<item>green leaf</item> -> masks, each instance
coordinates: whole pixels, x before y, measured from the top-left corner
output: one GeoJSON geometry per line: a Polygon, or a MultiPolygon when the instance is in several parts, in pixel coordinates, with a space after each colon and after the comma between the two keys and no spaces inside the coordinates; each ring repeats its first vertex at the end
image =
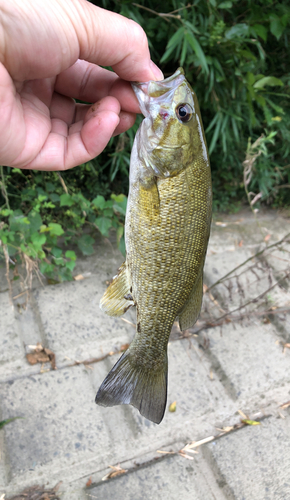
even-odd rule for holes
{"type": "MultiPolygon", "coordinates": [[[[165,53],[163,55],[160,60],[160,63],[165,62],[182,41],[184,36],[184,28],[180,27],[173,36],[172,36],[167,45],[165,53]]],[[[178,53],[179,55],[179,50],[178,53]]]]}
{"type": "Polygon", "coordinates": [[[59,202],[60,200],[60,196],[56,193],[51,193],[50,196],[51,201],[54,202],[59,202]]]}
{"type": "Polygon", "coordinates": [[[65,193],[60,196],[60,206],[71,206],[75,203],[71,195],[65,193]]]}
{"type": "Polygon", "coordinates": [[[73,261],[75,261],[77,257],[74,251],[69,250],[65,252],[65,257],[71,259],[73,261]]]}
{"type": "Polygon", "coordinates": [[[126,249],[124,235],[123,235],[120,240],[119,244],[118,245],[119,250],[120,250],[124,257],[126,256],[126,249]]]}
{"type": "MultiPolygon", "coordinates": [[[[47,200],[47,195],[45,194],[39,194],[37,200],[38,198],[38,200],[40,203],[46,200],[47,200]]],[[[45,192],[41,189],[41,190],[43,193],[45,192]]]]}
{"type": "Polygon", "coordinates": [[[205,71],[207,73],[209,73],[208,65],[203,51],[199,43],[193,34],[186,33],[185,35],[186,39],[198,58],[202,67],[205,71]]]}
{"type": "Polygon", "coordinates": [[[265,26],[258,24],[256,24],[252,27],[256,34],[265,41],[267,40],[267,28],[265,26]]]}
{"type": "Polygon", "coordinates": [[[99,210],[103,210],[103,209],[105,205],[105,199],[102,195],[98,195],[97,197],[92,200],[92,203],[95,207],[101,209],[99,210]]]}
{"type": "Polygon", "coordinates": [[[51,275],[53,272],[55,268],[55,266],[53,264],[42,261],[39,265],[40,272],[45,275],[51,275]]]}
{"type": "Polygon", "coordinates": [[[0,214],[4,217],[6,217],[12,214],[13,212],[13,210],[9,209],[2,209],[0,212],[0,214]]]}
{"type": "Polygon", "coordinates": [[[49,231],[51,236],[59,236],[63,234],[64,232],[60,224],[56,223],[49,223],[48,227],[48,231],[49,231]]]}
{"type": "Polygon", "coordinates": [[[124,226],[120,225],[121,226],[118,226],[116,233],[117,241],[118,246],[120,243],[121,237],[123,236],[124,232],[124,226]]]}
{"type": "Polygon", "coordinates": [[[78,239],[77,244],[79,248],[84,255],[91,255],[94,251],[92,244],[93,244],[95,240],[90,236],[88,235],[82,235],[81,238],[78,239]]]}
{"type": "Polygon", "coordinates": [[[211,154],[215,147],[217,141],[219,137],[220,129],[222,124],[223,118],[221,114],[218,114],[218,118],[216,126],[214,132],[209,149],[209,154],[211,154]]]}
{"type": "Polygon", "coordinates": [[[104,218],[105,217],[112,218],[112,217],[114,213],[113,208],[105,208],[103,211],[104,218]]]}
{"type": "Polygon", "coordinates": [[[184,38],[183,43],[180,59],[180,66],[183,66],[184,62],[186,58],[188,47],[186,38],[184,38]]]}
{"type": "Polygon", "coordinates": [[[30,225],[30,222],[27,217],[25,217],[23,213],[20,209],[16,209],[9,217],[9,222],[11,231],[18,231],[22,232],[28,229],[24,226],[30,225]]]}
{"type": "Polygon", "coordinates": [[[57,247],[53,247],[51,250],[52,255],[57,258],[60,258],[62,254],[62,249],[57,247]]]}
{"type": "Polygon", "coordinates": [[[76,265],[76,262],[72,260],[68,262],[67,261],[65,265],[66,267],[67,268],[72,272],[76,265]]]}
{"type": "Polygon", "coordinates": [[[279,79],[273,76],[266,76],[268,77],[264,77],[259,80],[253,85],[255,89],[263,89],[265,85],[274,86],[284,86],[283,82],[279,79]]]}
{"type": "Polygon", "coordinates": [[[46,236],[43,234],[36,232],[31,235],[31,240],[34,245],[38,251],[41,247],[42,249],[42,245],[44,245],[46,241],[46,236]]]}
{"type": "Polygon", "coordinates": [[[42,224],[42,219],[39,213],[34,210],[32,210],[28,215],[27,217],[30,223],[30,232],[33,233],[39,230],[42,224]]]}
{"type": "Polygon", "coordinates": [[[23,419],[23,417],[11,417],[13,418],[6,419],[0,422],[0,429],[1,429],[6,425],[9,423],[11,423],[11,422],[16,420],[17,419],[23,419]]]}
{"type": "Polygon", "coordinates": [[[228,9],[232,7],[232,5],[233,5],[231,1],[225,1],[221,3],[218,6],[218,8],[224,9],[228,9]]]}
{"type": "Polygon", "coordinates": [[[46,182],[45,185],[45,187],[46,191],[50,192],[54,191],[55,187],[55,185],[54,184],[50,182],[46,182]]]}
{"type": "Polygon", "coordinates": [[[104,217],[99,217],[95,219],[95,223],[102,235],[106,236],[108,235],[108,231],[112,226],[112,222],[110,218],[104,217]]]}
{"type": "Polygon", "coordinates": [[[282,23],[280,19],[277,15],[272,15],[271,17],[270,26],[270,30],[273,35],[279,40],[285,29],[285,27],[282,23]]]}
{"type": "Polygon", "coordinates": [[[225,33],[225,37],[228,41],[229,40],[236,38],[244,37],[248,35],[249,29],[248,25],[244,23],[240,23],[233,26],[228,30],[225,33]]]}
{"type": "Polygon", "coordinates": [[[112,193],[111,197],[114,201],[113,207],[116,212],[121,214],[125,216],[126,214],[127,201],[127,197],[123,194],[121,194],[117,196],[113,194],[112,193]]]}

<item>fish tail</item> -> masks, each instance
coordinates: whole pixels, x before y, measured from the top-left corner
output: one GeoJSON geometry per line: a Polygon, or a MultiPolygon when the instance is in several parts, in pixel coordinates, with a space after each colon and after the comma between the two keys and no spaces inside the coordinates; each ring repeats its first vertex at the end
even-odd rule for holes
{"type": "Polygon", "coordinates": [[[163,420],[167,398],[167,373],[168,369],[167,356],[167,352],[164,353],[164,360],[153,370],[143,365],[137,365],[134,357],[129,348],[121,357],[114,366],[105,379],[100,387],[95,400],[97,404],[107,407],[122,404],[130,404],[137,408],[144,417],[158,424],[163,420]]]}

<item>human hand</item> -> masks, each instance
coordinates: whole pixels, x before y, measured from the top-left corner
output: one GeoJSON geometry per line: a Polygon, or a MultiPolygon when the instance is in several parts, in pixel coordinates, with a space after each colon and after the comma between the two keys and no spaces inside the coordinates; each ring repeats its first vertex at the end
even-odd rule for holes
{"type": "Polygon", "coordinates": [[[162,79],[162,74],[150,59],[146,35],[140,26],[133,21],[95,6],[84,0],[15,0],[11,2],[0,0],[0,164],[19,168],[45,170],[65,170],[85,162],[100,154],[112,136],[125,131],[133,125],[139,106],[128,81],[143,81],[162,79]],[[74,99],[92,103],[94,105],[76,104],[74,99]],[[112,66],[114,73],[97,65],[112,66]]]}

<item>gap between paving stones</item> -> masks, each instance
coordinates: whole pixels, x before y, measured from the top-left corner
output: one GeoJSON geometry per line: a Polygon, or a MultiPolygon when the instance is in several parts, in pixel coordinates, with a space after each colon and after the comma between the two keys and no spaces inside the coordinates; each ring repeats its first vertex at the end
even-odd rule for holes
{"type": "MultiPolygon", "coordinates": [[[[118,481],[119,477],[123,474],[129,475],[137,471],[147,468],[156,463],[160,463],[173,456],[181,456],[185,460],[194,460],[194,456],[204,449],[208,443],[219,440],[230,434],[236,433],[244,428],[256,424],[248,424],[242,422],[238,423],[229,430],[220,433],[214,436],[209,436],[196,442],[194,441],[183,446],[178,443],[174,442],[165,446],[170,450],[156,450],[155,454],[159,452],[160,456],[156,455],[148,460],[141,463],[136,463],[137,457],[133,457],[127,460],[114,465],[110,465],[102,471],[95,471],[99,475],[107,470],[110,471],[100,479],[92,480],[93,473],[90,477],[92,484],[86,489],[90,498],[89,490],[97,487],[107,482],[118,481]],[[133,461],[136,465],[131,465],[133,461]]],[[[271,415],[261,415],[253,422],[258,422],[260,426],[266,419],[275,418],[271,415]]],[[[209,464],[209,454],[204,452],[203,456],[209,464]]],[[[216,481],[222,479],[215,473],[216,477],[216,481]]]]}

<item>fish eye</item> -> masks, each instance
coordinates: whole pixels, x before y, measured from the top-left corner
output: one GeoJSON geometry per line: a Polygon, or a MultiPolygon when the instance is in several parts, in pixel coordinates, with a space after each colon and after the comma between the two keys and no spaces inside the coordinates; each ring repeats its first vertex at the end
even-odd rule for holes
{"type": "Polygon", "coordinates": [[[190,105],[186,103],[182,103],[177,106],[175,111],[176,113],[177,118],[182,122],[184,123],[189,121],[192,117],[193,115],[193,111],[190,105]]]}

